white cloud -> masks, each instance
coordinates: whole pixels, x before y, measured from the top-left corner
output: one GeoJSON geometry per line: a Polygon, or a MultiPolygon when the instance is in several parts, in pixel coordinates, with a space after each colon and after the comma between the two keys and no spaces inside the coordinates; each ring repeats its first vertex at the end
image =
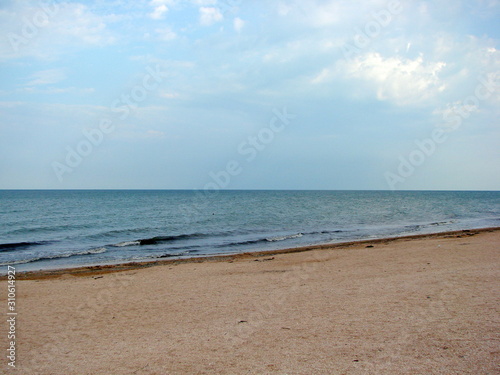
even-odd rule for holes
{"type": "Polygon", "coordinates": [[[290,13],[293,8],[287,4],[280,2],[278,5],[277,11],[280,16],[286,16],[290,13]]]}
{"type": "Polygon", "coordinates": [[[461,101],[457,101],[447,104],[445,107],[439,108],[433,111],[432,113],[437,119],[437,125],[445,130],[452,131],[457,129],[459,125],[455,120],[451,121],[450,119],[454,119],[457,114],[465,113],[468,118],[471,113],[479,111],[479,107],[475,103],[471,105],[466,105],[461,101]]]}
{"type": "Polygon", "coordinates": [[[359,22],[367,21],[365,17],[375,11],[387,8],[388,4],[386,0],[357,1],[347,0],[313,0],[309,1],[297,0],[288,1],[278,3],[276,11],[281,17],[293,18],[298,22],[302,23],[315,28],[322,28],[343,25],[351,28],[359,22]]]}
{"type": "Polygon", "coordinates": [[[202,5],[200,6],[209,5],[213,5],[217,4],[217,0],[192,0],[192,3],[196,5],[202,5]]]}
{"type": "Polygon", "coordinates": [[[37,87],[24,87],[15,91],[30,94],[65,94],[69,93],[84,94],[91,94],[95,92],[95,88],[87,88],[65,87],[60,88],[56,87],[52,87],[44,87],[43,88],[37,87]]]}
{"type": "Polygon", "coordinates": [[[219,9],[212,7],[201,7],[200,9],[199,7],[200,17],[200,21],[201,25],[205,26],[209,26],[213,24],[222,20],[223,19],[223,15],[221,13],[219,9]]]}
{"type": "Polygon", "coordinates": [[[149,17],[156,20],[160,20],[164,18],[166,13],[169,11],[169,6],[173,6],[175,4],[175,0],[152,0],[149,4],[153,7],[153,11],[149,14],[149,17]]]}
{"type": "Polygon", "coordinates": [[[311,80],[311,83],[316,84],[320,84],[327,81],[331,78],[332,74],[331,70],[327,68],[323,68],[322,71],[311,80]]]}
{"type": "Polygon", "coordinates": [[[340,3],[336,2],[330,2],[317,7],[312,9],[310,16],[311,23],[315,26],[321,27],[328,26],[332,25],[339,22],[342,18],[344,12],[340,3]]]}
{"type": "Polygon", "coordinates": [[[163,91],[161,92],[160,93],[160,97],[168,99],[175,99],[180,97],[181,96],[177,93],[167,92],[163,91]]]}
{"type": "Polygon", "coordinates": [[[177,36],[177,34],[168,27],[164,27],[166,28],[160,28],[155,30],[160,40],[167,41],[169,41],[175,39],[177,36]]]}
{"type": "MultiPolygon", "coordinates": [[[[379,53],[372,52],[359,57],[353,61],[342,61],[337,64],[337,74],[342,77],[360,79],[366,82],[375,91],[377,99],[384,101],[394,101],[397,105],[417,104],[437,95],[446,88],[445,82],[438,77],[439,73],[447,64],[443,62],[433,62],[425,63],[423,57],[420,56],[413,60],[396,56],[387,58],[382,57],[379,53]]],[[[315,78],[317,83],[321,83],[328,75],[324,72],[315,78]]]]}
{"type": "Polygon", "coordinates": [[[163,5],[170,6],[171,6],[175,5],[176,1],[177,0],[151,0],[150,3],[151,6],[155,7],[163,5]]]}
{"type": "Polygon", "coordinates": [[[34,73],[30,78],[32,79],[28,82],[27,82],[25,86],[32,86],[45,85],[57,83],[65,79],[66,75],[62,69],[48,69],[50,70],[45,70],[34,73]]]}
{"type": "Polygon", "coordinates": [[[106,24],[103,18],[91,12],[85,5],[79,4],[65,4],[61,6],[61,11],[54,23],[53,30],[54,34],[76,39],[88,44],[101,46],[113,43],[115,39],[106,28],[106,24]]]}
{"type": "Polygon", "coordinates": [[[240,33],[242,30],[245,24],[245,21],[244,21],[238,17],[236,17],[233,21],[233,25],[236,32],[240,33]]]}
{"type": "Polygon", "coordinates": [[[14,2],[11,8],[0,11],[0,22],[5,38],[0,38],[0,60],[6,60],[24,57],[33,57],[41,59],[51,59],[60,54],[62,49],[67,46],[76,47],[92,45],[104,46],[112,43],[116,40],[107,28],[106,21],[106,16],[101,16],[94,13],[86,6],[78,3],[65,3],[53,2],[49,6],[41,4],[37,6],[24,2],[14,2]]]}
{"type": "Polygon", "coordinates": [[[149,14],[150,18],[157,20],[163,19],[168,10],[168,8],[166,5],[162,4],[154,8],[153,12],[149,14]]]}

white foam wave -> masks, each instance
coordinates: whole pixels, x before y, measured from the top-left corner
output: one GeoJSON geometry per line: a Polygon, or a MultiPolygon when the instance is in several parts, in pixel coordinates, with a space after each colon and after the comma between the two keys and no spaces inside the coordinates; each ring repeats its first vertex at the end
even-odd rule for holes
{"type": "Polygon", "coordinates": [[[289,239],[298,238],[302,237],[303,235],[302,233],[298,233],[296,234],[285,236],[281,236],[269,238],[266,238],[267,241],[272,242],[281,241],[289,239]]]}
{"type": "Polygon", "coordinates": [[[140,245],[140,241],[124,241],[126,242],[121,242],[113,245],[111,246],[118,247],[135,246],[136,246],[140,245]]]}
{"type": "Polygon", "coordinates": [[[71,253],[62,253],[53,255],[49,255],[41,257],[25,259],[7,262],[0,263],[0,266],[30,263],[43,260],[49,260],[63,258],[67,258],[69,257],[83,255],[98,254],[106,252],[107,249],[104,247],[99,247],[101,248],[96,248],[79,252],[71,253]]]}
{"type": "Polygon", "coordinates": [[[107,249],[104,247],[99,247],[101,248],[97,248],[86,251],[80,253],[76,253],[69,256],[76,255],[81,255],[94,254],[98,254],[106,252],[107,249]]]}

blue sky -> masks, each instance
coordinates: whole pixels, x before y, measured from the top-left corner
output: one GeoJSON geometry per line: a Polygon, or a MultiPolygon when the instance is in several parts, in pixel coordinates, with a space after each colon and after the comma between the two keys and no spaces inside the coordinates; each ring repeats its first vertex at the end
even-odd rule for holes
{"type": "Polygon", "coordinates": [[[254,0],[50,1],[4,1],[0,5],[0,188],[19,188],[292,189],[500,189],[499,69],[500,55],[498,49],[500,2],[496,0],[381,1],[313,0],[266,1],[254,0]]]}

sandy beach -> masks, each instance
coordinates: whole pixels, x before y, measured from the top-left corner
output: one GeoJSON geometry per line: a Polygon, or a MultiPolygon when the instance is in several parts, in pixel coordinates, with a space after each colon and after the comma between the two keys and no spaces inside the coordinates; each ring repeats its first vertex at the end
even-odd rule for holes
{"type": "MultiPolygon", "coordinates": [[[[500,229],[489,229],[329,246],[290,251],[242,255],[181,262],[168,261],[152,266],[141,264],[16,275],[16,369],[9,369],[7,356],[2,356],[1,373],[38,374],[488,374],[500,373],[500,278],[500,229]]],[[[2,310],[7,311],[7,280],[0,281],[2,310]]],[[[1,327],[2,348],[8,349],[7,323],[1,327]]]]}

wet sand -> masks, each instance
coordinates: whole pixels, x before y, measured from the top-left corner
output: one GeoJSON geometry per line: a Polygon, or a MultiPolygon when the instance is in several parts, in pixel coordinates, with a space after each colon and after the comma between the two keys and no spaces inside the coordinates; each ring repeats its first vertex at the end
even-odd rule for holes
{"type": "MultiPolygon", "coordinates": [[[[490,229],[354,243],[294,250],[190,260],[89,268],[17,275],[16,287],[16,370],[7,369],[8,358],[2,356],[1,373],[42,374],[489,374],[500,373],[500,229],[490,229]]],[[[1,306],[7,312],[7,280],[1,280],[1,306]]],[[[8,349],[7,326],[4,322],[0,332],[3,347],[8,349]]]]}

